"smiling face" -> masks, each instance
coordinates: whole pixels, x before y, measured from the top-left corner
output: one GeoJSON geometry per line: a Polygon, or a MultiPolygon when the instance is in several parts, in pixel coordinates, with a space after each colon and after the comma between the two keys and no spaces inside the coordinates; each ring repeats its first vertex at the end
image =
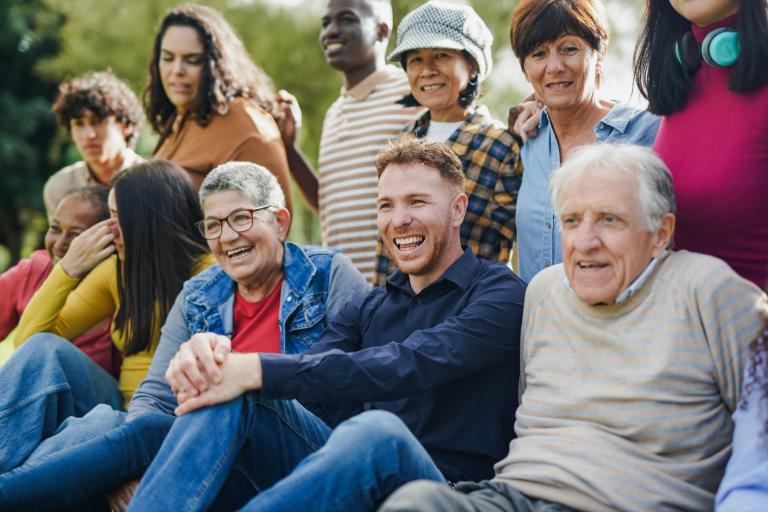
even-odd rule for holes
{"type": "Polygon", "coordinates": [[[446,122],[462,121],[467,116],[467,109],[459,104],[459,94],[467,87],[469,80],[477,74],[471,62],[461,53],[455,50],[439,49],[416,49],[408,52],[406,58],[406,70],[411,92],[420,104],[430,109],[431,120],[446,122]]]}
{"type": "Polygon", "coordinates": [[[410,275],[412,287],[415,283],[425,285],[437,279],[462,253],[459,236],[459,229],[464,217],[467,201],[466,195],[442,177],[438,171],[421,163],[399,164],[390,164],[381,175],[378,185],[378,226],[389,255],[402,272],[410,275]]]}
{"type": "Polygon", "coordinates": [[[714,23],[734,14],[739,11],[740,0],[670,0],[670,4],[675,11],[688,20],[700,26],[705,26],[714,23]]]}
{"type": "Polygon", "coordinates": [[[188,26],[170,26],[162,37],[159,64],[159,72],[165,94],[176,108],[179,115],[194,109],[203,77],[203,67],[206,62],[203,43],[196,29],[188,26]]]}
{"type": "Polygon", "coordinates": [[[127,148],[126,138],[132,133],[134,128],[116,120],[115,116],[109,116],[99,119],[89,109],[85,109],[80,117],[70,119],[70,131],[72,139],[83,159],[92,167],[115,161],[127,148]]]}
{"type": "Polygon", "coordinates": [[[45,246],[54,264],[64,257],[73,239],[98,221],[98,213],[90,202],[76,195],[70,195],[63,198],[58,205],[55,211],[48,230],[45,236],[45,246]]]}
{"type": "Polygon", "coordinates": [[[543,43],[534,49],[522,62],[526,78],[532,85],[539,99],[552,110],[568,110],[594,99],[597,88],[596,76],[598,64],[602,58],[598,52],[590,47],[586,40],[576,35],[565,34],[552,41],[543,43]]]}
{"type": "MultiPolygon", "coordinates": [[[[253,213],[253,226],[244,232],[238,232],[232,229],[227,222],[223,222],[221,236],[215,239],[207,240],[209,248],[226,273],[235,280],[242,291],[258,288],[274,280],[275,275],[282,275],[283,247],[290,223],[290,215],[286,209],[279,209],[275,214],[266,209],[253,213]]],[[[205,218],[226,218],[236,210],[251,209],[264,205],[254,205],[252,200],[237,191],[227,190],[215,192],[206,197],[203,209],[205,218]]]]}
{"type": "Polygon", "coordinates": [[[320,42],[324,50],[326,60],[331,67],[346,74],[360,74],[362,79],[375,70],[377,55],[376,49],[377,43],[384,41],[388,30],[385,25],[378,23],[370,7],[366,2],[358,0],[329,0],[322,18],[322,27],[320,33],[320,42]]]}
{"type": "Polygon", "coordinates": [[[674,226],[674,216],[668,213],[662,220],[662,224],[657,232],[648,231],[637,194],[638,184],[634,178],[621,172],[609,177],[593,171],[587,171],[578,177],[574,177],[560,193],[559,200],[564,267],[570,285],[581,300],[590,305],[613,304],[618,296],[639,276],[652,259],[662,252],[670,240],[674,226]]]}

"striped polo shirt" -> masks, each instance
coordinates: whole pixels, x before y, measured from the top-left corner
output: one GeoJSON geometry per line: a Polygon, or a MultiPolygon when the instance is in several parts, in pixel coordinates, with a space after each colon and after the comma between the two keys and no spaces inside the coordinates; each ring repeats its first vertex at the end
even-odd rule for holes
{"type": "Polygon", "coordinates": [[[320,144],[319,163],[319,214],[324,244],[339,249],[348,256],[369,282],[373,274],[378,233],[376,218],[377,176],[374,164],[377,153],[385,147],[388,141],[399,138],[403,127],[420,113],[421,109],[404,107],[395,102],[410,92],[407,79],[403,71],[393,66],[388,66],[370,75],[351,89],[342,91],[340,96],[326,112],[320,144]]]}
{"type": "Polygon", "coordinates": [[[581,302],[565,284],[562,263],[537,273],[527,289],[522,330],[521,365],[522,398],[516,416],[516,438],[511,442],[508,456],[496,465],[496,481],[504,482],[528,496],[554,502],[579,510],[612,511],[712,510],[715,493],[729,455],[733,429],[730,417],[737,405],[742,373],[750,352],[750,344],[762,327],[761,311],[765,306],[765,294],[717,258],[683,251],[663,254],[645,283],[623,303],[594,307],[581,302]]]}

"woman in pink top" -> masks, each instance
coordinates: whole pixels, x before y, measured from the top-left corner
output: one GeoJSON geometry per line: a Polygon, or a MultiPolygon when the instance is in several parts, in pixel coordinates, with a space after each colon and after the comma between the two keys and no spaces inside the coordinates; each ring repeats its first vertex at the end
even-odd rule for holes
{"type": "Polygon", "coordinates": [[[768,186],[768,0],[705,0],[698,2],[682,0],[649,0],[635,56],[635,72],[639,89],[649,99],[649,111],[663,116],[654,147],[673,173],[678,201],[676,248],[710,254],[725,260],[741,275],[762,287],[768,280],[768,202],[764,199],[768,186]]]}

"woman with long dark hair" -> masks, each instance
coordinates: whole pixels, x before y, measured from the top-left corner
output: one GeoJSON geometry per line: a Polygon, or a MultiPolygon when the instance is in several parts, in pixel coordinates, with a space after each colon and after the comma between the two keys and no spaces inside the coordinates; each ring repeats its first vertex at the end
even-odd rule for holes
{"type": "Polygon", "coordinates": [[[768,203],[764,198],[768,185],[768,13],[768,0],[715,0],[707,2],[690,2],[682,0],[649,0],[635,56],[635,77],[640,91],[649,99],[649,111],[663,116],[654,148],[671,170],[674,179],[679,209],[675,236],[677,248],[706,253],[722,258],[741,275],[762,287],[768,278],[768,203]]]}
{"type": "Polygon", "coordinates": [[[161,137],[154,156],[172,160],[188,170],[197,189],[206,174],[218,165],[230,161],[249,161],[263,165],[277,177],[290,208],[289,171],[284,147],[277,127],[270,113],[275,110],[277,99],[271,79],[250,59],[242,42],[229,24],[219,12],[207,6],[187,4],[171,9],[162,20],[154,41],[149,69],[149,81],[144,97],[148,120],[161,137]]]}
{"type": "Polygon", "coordinates": [[[97,404],[104,403],[121,410],[146,374],[159,339],[160,329],[184,281],[214,262],[203,239],[193,223],[202,216],[195,191],[186,173],[178,165],[162,160],[152,160],[127,169],[115,176],[108,200],[111,218],[93,226],[73,240],[68,250],[30,302],[19,323],[17,339],[20,346],[0,373],[0,381],[15,383],[0,389],[0,430],[20,434],[0,436],[0,473],[13,469],[33,453],[42,441],[60,430],[61,423],[70,416],[82,416],[97,404]],[[112,317],[111,337],[124,356],[118,382],[67,341],[86,331],[106,317],[112,317]]]}

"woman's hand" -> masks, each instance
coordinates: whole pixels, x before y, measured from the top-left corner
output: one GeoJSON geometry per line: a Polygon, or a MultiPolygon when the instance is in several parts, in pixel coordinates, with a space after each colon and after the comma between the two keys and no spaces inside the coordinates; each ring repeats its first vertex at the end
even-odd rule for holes
{"type": "Polygon", "coordinates": [[[514,107],[510,108],[508,118],[508,130],[514,135],[518,136],[524,143],[538,135],[538,127],[543,109],[544,105],[533,96],[529,96],[526,100],[514,107]]]}
{"type": "Polygon", "coordinates": [[[178,401],[181,396],[195,396],[205,391],[211,386],[221,382],[222,374],[219,367],[226,361],[231,349],[231,341],[227,337],[211,333],[197,333],[180,346],[178,351],[169,364],[165,377],[178,401]]]}
{"type": "Polygon", "coordinates": [[[74,278],[82,278],[99,263],[115,252],[114,237],[111,226],[118,221],[114,219],[107,219],[92,226],[73,239],[65,256],[61,259],[60,264],[66,274],[74,278]]]}

